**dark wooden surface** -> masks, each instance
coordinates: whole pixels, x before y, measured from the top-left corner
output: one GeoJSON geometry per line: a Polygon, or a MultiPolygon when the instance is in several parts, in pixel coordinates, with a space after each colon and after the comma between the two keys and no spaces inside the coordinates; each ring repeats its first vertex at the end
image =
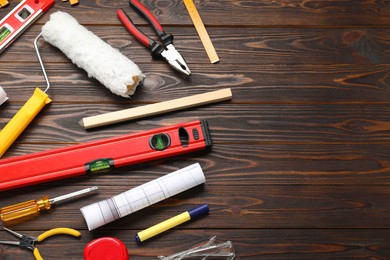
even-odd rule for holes
{"type": "MultiPolygon", "coordinates": [[[[103,175],[88,177],[84,176],[0,193],[0,207],[45,195],[53,197],[93,185],[100,186],[100,194],[59,206],[39,217],[11,227],[26,234],[37,235],[48,229],[63,226],[81,230],[82,238],[57,237],[41,243],[39,247],[45,259],[82,259],[84,246],[93,239],[105,236],[117,237],[125,243],[132,259],[155,259],[159,255],[169,255],[206,241],[215,234],[220,241],[232,240],[238,259],[357,259],[384,259],[390,257],[390,73],[390,1],[330,1],[200,0],[195,2],[221,60],[219,64],[210,64],[182,1],[142,1],[156,15],[167,32],[175,34],[174,44],[186,59],[193,74],[188,80],[176,73],[165,62],[153,60],[146,49],[127,33],[116,17],[116,10],[124,6],[144,32],[152,34],[151,29],[128,6],[127,1],[94,1],[80,0],[80,5],[73,7],[60,1],[48,12],[66,11],[95,33],[135,62],[147,76],[143,86],[130,101],[116,97],[74,65],[57,49],[43,42],[39,45],[52,86],[48,94],[54,101],[44,109],[6,154],[4,158],[145,130],[195,119],[208,119],[215,144],[211,152],[192,154],[131,167],[124,167],[103,175]],[[176,196],[91,232],[87,228],[79,210],[83,206],[111,196],[198,161],[206,173],[207,184],[176,196]],[[83,117],[201,93],[231,87],[234,100],[115,125],[87,132],[77,123],[83,117]],[[141,245],[137,244],[133,238],[136,232],[201,203],[209,203],[210,213],[207,217],[187,223],[141,245]]],[[[4,126],[29,97],[35,87],[45,84],[33,47],[33,40],[49,17],[47,13],[0,56],[0,83],[11,99],[0,107],[0,127],[4,126]]],[[[33,259],[32,254],[16,247],[0,246],[0,259],[33,259]]],[[[11,5],[0,10],[0,17],[4,17],[19,1],[10,0],[11,5]]],[[[0,230],[0,240],[14,238],[0,230]]]]}

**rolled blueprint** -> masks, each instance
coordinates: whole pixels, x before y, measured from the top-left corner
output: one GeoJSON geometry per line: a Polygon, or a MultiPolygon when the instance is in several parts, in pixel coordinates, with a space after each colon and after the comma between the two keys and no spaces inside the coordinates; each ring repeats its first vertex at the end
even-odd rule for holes
{"type": "Polygon", "coordinates": [[[93,33],[77,22],[77,20],[65,12],[58,11],[50,15],[50,19],[42,28],[42,35],[45,40],[59,49],[75,64],[86,71],[89,77],[95,78],[112,92],[116,94],[127,98],[134,93],[138,84],[143,80],[144,76],[136,64],[119,52],[93,33]]]}
{"type": "Polygon", "coordinates": [[[2,104],[7,100],[8,100],[7,94],[6,93],[0,85],[0,105],[2,104]]]}
{"type": "Polygon", "coordinates": [[[156,203],[175,195],[205,182],[205,177],[201,167],[198,163],[189,166],[166,175],[105,200],[91,204],[80,209],[90,231],[104,225],[156,203]]]}

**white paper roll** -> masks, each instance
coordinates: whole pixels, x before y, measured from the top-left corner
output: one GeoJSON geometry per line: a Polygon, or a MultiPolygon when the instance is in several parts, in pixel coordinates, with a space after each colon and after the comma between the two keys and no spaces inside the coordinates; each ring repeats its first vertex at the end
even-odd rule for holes
{"type": "Polygon", "coordinates": [[[2,104],[7,100],[8,100],[7,94],[6,93],[2,87],[0,85],[0,105],[2,104]]]}
{"type": "Polygon", "coordinates": [[[91,204],[80,209],[90,231],[118,219],[137,211],[182,192],[205,182],[205,177],[200,165],[197,163],[184,168],[129,190],[118,195],[102,201],[91,204]]]}

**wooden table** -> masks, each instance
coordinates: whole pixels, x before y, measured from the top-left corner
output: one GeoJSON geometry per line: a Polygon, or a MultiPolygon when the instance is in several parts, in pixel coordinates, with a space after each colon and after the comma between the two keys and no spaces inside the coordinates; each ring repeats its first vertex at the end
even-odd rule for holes
{"type": "MultiPolygon", "coordinates": [[[[221,241],[232,240],[238,259],[276,259],[361,258],[382,259],[390,256],[390,187],[390,81],[389,77],[390,5],[387,1],[276,1],[254,0],[194,1],[221,60],[217,65],[210,63],[182,1],[142,1],[156,15],[167,31],[175,35],[175,45],[185,58],[193,74],[188,78],[182,77],[162,61],[153,60],[148,51],[129,34],[116,18],[116,10],[123,7],[146,34],[153,34],[151,28],[131,10],[126,1],[94,1],[80,0],[80,4],[73,7],[59,0],[49,12],[62,11],[70,13],[82,24],[134,61],[146,75],[144,84],[130,101],[114,95],[71,63],[58,49],[40,41],[42,55],[52,86],[48,93],[54,101],[44,109],[2,158],[6,158],[169,125],[196,119],[208,119],[214,143],[212,152],[191,154],[130,167],[123,167],[107,173],[73,178],[2,192],[0,202],[2,206],[47,195],[53,197],[94,185],[101,187],[99,194],[59,206],[39,217],[11,227],[15,230],[35,236],[48,229],[63,226],[79,229],[83,235],[79,240],[64,236],[57,237],[38,245],[45,259],[82,259],[84,246],[93,239],[109,235],[125,242],[132,259],[155,259],[159,255],[169,255],[203,243],[214,235],[221,241]],[[205,185],[173,197],[89,233],[79,209],[83,206],[105,199],[195,162],[200,163],[206,175],[205,185]],[[231,87],[234,100],[86,131],[77,122],[84,117],[220,89],[231,87]],[[210,215],[182,225],[140,245],[134,241],[134,233],[202,203],[209,203],[210,215]]],[[[29,97],[36,86],[45,87],[45,82],[33,48],[33,41],[50,15],[46,14],[0,56],[0,83],[11,99],[0,108],[0,127],[4,126],[29,97]]],[[[32,253],[5,245],[0,247],[0,259],[33,259],[32,253]]],[[[10,0],[11,5],[0,10],[0,16],[4,17],[19,1],[10,0]]],[[[4,231],[0,231],[0,240],[14,239],[4,231]]]]}

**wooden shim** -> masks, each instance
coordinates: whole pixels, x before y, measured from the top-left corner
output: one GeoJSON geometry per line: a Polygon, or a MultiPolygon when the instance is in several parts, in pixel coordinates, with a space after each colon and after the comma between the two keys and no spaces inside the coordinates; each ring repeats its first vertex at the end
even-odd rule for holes
{"type": "Polygon", "coordinates": [[[144,117],[156,115],[193,107],[212,103],[232,99],[232,93],[230,88],[204,93],[162,102],[147,105],[103,114],[84,118],[79,123],[86,129],[112,124],[144,117]]]}

